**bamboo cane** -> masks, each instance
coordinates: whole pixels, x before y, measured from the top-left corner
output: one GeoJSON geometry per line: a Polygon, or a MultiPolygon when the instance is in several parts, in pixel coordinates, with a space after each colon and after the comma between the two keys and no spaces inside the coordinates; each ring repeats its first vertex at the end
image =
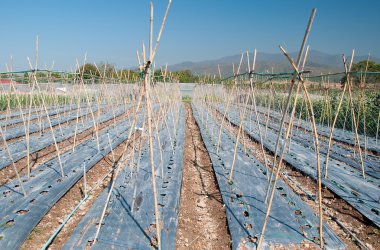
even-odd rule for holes
{"type": "MultiPolygon", "coordinates": [[[[280,138],[284,124],[286,115],[287,115],[289,107],[291,95],[293,91],[295,79],[295,75],[292,80],[291,85],[289,89],[288,96],[285,107],[283,111],[282,118],[281,117],[280,127],[276,142],[275,149],[273,164],[271,165],[275,166],[280,138]]],[[[297,68],[298,68],[301,61],[302,54],[308,38],[314,18],[315,17],[316,9],[314,8],[310,17],[304,37],[300,49],[296,63],[297,68]]]]}
{"type": "Polygon", "coordinates": [[[156,226],[157,241],[158,247],[159,250],[161,249],[161,241],[160,230],[161,232],[159,215],[157,198],[156,181],[154,162],[154,151],[153,147],[152,128],[152,116],[150,106],[150,98],[149,94],[150,84],[150,70],[148,67],[148,73],[145,77],[145,84],[146,106],[147,110],[148,128],[148,133],[149,143],[150,153],[151,167],[152,183],[154,203],[155,216],[156,226]]]}
{"type": "Polygon", "coordinates": [[[28,196],[27,195],[27,194],[24,187],[23,183],[19,175],[18,171],[16,167],[11,153],[9,149],[8,144],[5,137],[2,129],[0,125],[0,132],[2,136],[4,143],[6,149],[9,157],[11,159],[13,168],[15,172],[17,178],[20,184],[24,197],[28,196]]]}
{"type": "MultiPolygon", "coordinates": [[[[324,245],[323,238],[323,221],[322,198],[322,180],[320,164],[319,142],[318,137],[318,132],[316,126],[315,117],[313,109],[313,106],[305,83],[298,69],[292,60],[282,47],[280,47],[283,52],[291,64],[293,68],[299,76],[300,81],[303,88],[304,93],[310,108],[312,122],[314,138],[315,142],[315,146],[317,165],[318,186],[319,220],[319,228],[320,242],[320,246],[322,249],[324,245]]],[[[274,187],[273,190],[275,189],[274,187]]]]}
{"type": "MultiPolygon", "coordinates": [[[[13,82],[13,78],[10,82],[11,86],[11,92],[12,90],[15,94],[16,99],[18,107],[19,107],[19,111],[21,115],[22,120],[24,127],[26,141],[27,147],[27,153],[26,151],[27,157],[27,174],[28,180],[30,177],[30,165],[29,142],[29,132],[28,127],[26,123],[26,119],[24,115],[24,113],[22,109],[22,105],[18,94],[13,82]]],[[[12,62],[10,65],[10,72],[12,72],[12,62]]],[[[10,77],[12,78],[12,76],[10,77]]]]}
{"type": "MultiPolygon", "coordinates": [[[[310,108],[312,115],[311,114],[312,119],[314,136],[317,161],[318,181],[318,189],[319,207],[320,225],[319,229],[320,239],[320,247],[323,248],[323,219],[322,206],[321,183],[321,176],[320,165],[319,152],[318,137],[312,104],[302,77],[297,67],[292,60],[288,55],[284,49],[280,45],[280,48],[291,64],[293,68],[297,74],[299,78],[299,82],[297,85],[297,92],[295,98],[295,103],[297,98],[299,86],[302,85],[304,92],[309,103],[310,108]]],[[[287,141],[291,127],[292,121],[294,117],[295,106],[294,105],[286,133],[285,138],[285,142],[280,159],[279,165],[276,172],[276,178],[275,178],[266,214],[263,225],[262,230],[258,243],[258,249],[260,248],[261,244],[264,234],[266,225],[270,212],[275,190],[275,188],[279,175],[282,166],[282,162],[286,146],[287,141]]]]}
{"type": "Polygon", "coordinates": [[[379,127],[380,123],[380,109],[379,112],[377,121],[376,136],[375,142],[376,140],[376,145],[378,145],[378,141],[379,129],[380,125],[379,127]]]}
{"type": "Polygon", "coordinates": [[[137,105],[133,118],[133,119],[128,135],[126,142],[127,140],[127,142],[124,147],[121,158],[116,167],[114,173],[113,178],[108,195],[107,196],[105,204],[99,221],[97,230],[94,237],[94,241],[93,243],[94,245],[97,241],[98,236],[100,231],[101,225],[104,218],[107,207],[116,181],[116,179],[121,169],[121,167],[125,159],[125,154],[128,146],[128,142],[130,139],[137,119],[143,94],[143,88],[141,88],[137,105]]]}
{"type": "MultiPolygon", "coordinates": [[[[352,115],[354,127],[355,133],[355,139],[358,146],[358,150],[360,159],[360,163],[361,165],[363,178],[366,178],[365,173],[364,164],[363,160],[361,147],[359,139],[358,130],[355,113],[354,112],[354,107],[352,94],[351,87],[351,82],[349,78],[347,78],[348,91],[349,95],[350,104],[352,112],[353,112],[353,117],[352,115]]],[[[345,68],[347,68],[346,65],[345,68]]],[[[344,62],[345,64],[345,59],[344,62]]],[[[347,71],[346,74],[347,76],[347,71]]]]}
{"type": "MultiPolygon", "coordinates": [[[[42,98],[42,105],[45,112],[47,116],[47,118],[52,135],[52,136],[56,150],[59,163],[61,171],[61,176],[64,177],[63,165],[61,159],[60,155],[60,151],[57,143],[53,128],[52,127],[50,116],[49,117],[48,112],[47,107],[46,107],[44,98],[42,98]]],[[[41,94],[41,90],[36,76],[36,72],[35,71],[33,75],[34,81],[35,85],[36,84],[39,94],[41,94]]],[[[29,58],[27,58],[29,63],[30,68],[33,69],[33,68],[30,62],[29,58]]],[[[38,37],[37,39],[37,48],[38,46],[38,37]]],[[[42,130],[41,131],[42,133],[42,130]]]]}
{"type": "Polygon", "coordinates": [[[221,135],[224,123],[225,120],[231,103],[233,94],[237,84],[237,76],[239,73],[240,68],[243,58],[243,53],[242,53],[238,69],[236,75],[234,71],[234,84],[232,88],[231,92],[228,97],[227,103],[221,124],[219,130],[217,144],[216,149],[218,155],[219,151],[219,150],[221,135]]]}
{"type": "Polygon", "coordinates": [[[240,134],[242,133],[243,126],[243,122],[245,118],[246,110],[250,95],[247,95],[246,97],[244,109],[242,116],[240,117],[240,121],[238,133],[236,138],[234,150],[233,157],[230,169],[228,181],[230,183],[232,183],[232,179],[233,171],[235,163],[236,156],[239,143],[240,134]]]}
{"type": "MultiPolygon", "coordinates": [[[[291,113],[290,120],[288,124],[289,127],[292,128],[293,118],[292,117],[294,116],[298,98],[299,88],[300,87],[298,83],[295,96],[295,98],[293,103],[293,107],[291,113]]],[[[274,158],[273,162],[272,167],[273,165],[273,170],[271,171],[271,175],[270,175],[267,189],[264,201],[264,203],[267,203],[268,196],[271,188],[271,185],[274,173],[274,169],[276,168],[275,162],[276,162],[274,158]]],[[[307,46],[303,62],[302,63],[302,69],[304,69],[306,62],[306,61],[308,54],[309,46],[307,46]]],[[[285,151],[286,146],[285,146],[287,142],[285,140],[285,144],[283,147],[283,151],[285,151]]],[[[278,136],[282,135],[281,134],[281,131],[280,130],[278,136]]],[[[273,189],[275,187],[274,183],[273,185],[273,189]]],[[[288,99],[289,100],[290,100],[289,96],[288,99]]],[[[280,137],[276,138],[279,139],[279,138],[280,137]]]]}
{"type": "Polygon", "coordinates": [[[153,62],[156,54],[157,50],[161,37],[166,21],[171,4],[172,0],[168,0],[168,4],[164,15],[164,18],[161,25],[157,38],[153,51],[151,55],[150,61],[153,62]]]}

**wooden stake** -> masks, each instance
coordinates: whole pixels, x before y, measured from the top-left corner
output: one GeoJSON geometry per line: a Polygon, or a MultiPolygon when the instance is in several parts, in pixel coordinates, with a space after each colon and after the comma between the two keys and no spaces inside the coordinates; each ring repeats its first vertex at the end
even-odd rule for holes
{"type": "MultiPolygon", "coordinates": [[[[44,98],[41,98],[43,108],[46,114],[49,125],[52,135],[54,143],[56,150],[59,163],[61,171],[61,176],[64,177],[64,174],[63,167],[60,155],[60,152],[52,126],[50,117],[48,113],[47,107],[46,107],[44,98]]],[[[33,72],[35,73],[31,76],[34,78],[34,83],[36,84],[39,94],[42,94],[37,78],[36,73],[38,72],[33,72]]],[[[27,58],[29,63],[30,68],[33,69],[33,68],[29,59],[30,58],[27,58]]],[[[37,46],[38,48],[38,37],[37,39],[37,46]]],[[[38,49],[37,48],[37,53],[38,53],[38,49]]],[[[42,133],[42,130],[41,131],[42,133]]]]}
{"type": "Polygon", "coordinates": [[[5,137],[2,129],[0,125],[0,132],[2,136],[4,143],[6,149],[9,157],[11,159],[13,168],[15,172],[17,178],[20,184],[24,197],[28,196],[27,195],[27,194],[24,187],[23,183],[20,177],[17,169],[14,162],[13,157],[9,149],[8,144],[5,137]]]}
{"type": "MultiPolygon", "coordinates": [[[[282,118],[281,117],[280,127],[276,142],[275,149],[273,164],[271,165],[275,166],[276,165],[276,161],[279,143],[279,142],[284,124],[286,115],[287,115],[289,107],[291,95],[293,91],[295,79],[297,79],[295,75],[292,80],[291,85],[289,89],[288,96],[285,107],[283,111],[282,118]]],[[[315,16],[316,10],[315,8],[314,8],[310,17],[305,33],[302,44],[301,45],[296,64],[297,68],[298,68],[301,61],[302,54],[308,38],[313,21],[315,16]]]]}
{"type": "Polygon", "coordinates": [[[84,194],[86,198],[87,196],[87,186],[86,175],[86,171],[85,162],[83,162],[83,172],[84,186],[84,194]]]}
{"type": "MultiPolygon", "coordinates": [[[[317,165],[318,184],[319,218],[320,219],[319,224],[320,243],[320,247],[323,248],[324,244],[323,239],[323,216],[322,205],[321,178],[320,161],[319,146],[317,130],[315,120],[312,103],[305,84],[303,79],[297,67],[289,56],[284,49],[280,45],[280,48],[283,52],[287,59],[288,59],[299,78],[300,82],[302,86],[311,112],[311,116],[314,136],[317,165]]],[[[286,134],[285,141],[282,152],[279,165],[277,169],[276,178],[273,185],[271,196],[268,206],[264,223],[258,244],[259,249],[264,233],[266,224],[270,211],[277,181],[280,171],[282,165],[282,161],[286,146],[286,144],[289,134],[293,118],[294,118],[294,106],[286,134]]],[[[298,82],[297,91],[300,84],[298,82]]],[[[297,100],[297,94],[296,97],[297,100]]]]}

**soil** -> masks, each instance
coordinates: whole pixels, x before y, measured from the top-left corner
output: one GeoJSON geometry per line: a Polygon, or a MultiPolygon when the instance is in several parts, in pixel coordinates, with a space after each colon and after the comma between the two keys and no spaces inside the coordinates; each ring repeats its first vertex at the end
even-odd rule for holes
{"type": "Polygon", "coordinates": [[[210,158],[201,137],[199,128],[195,122],[191,107],[187,102],[186,107],[186,123],[185,146],[183,168],[183,177],[178,225],[176,243],[176,249],[231,249],[231,241],[227,225],[226,213],[223,204],[221,195],[218,187],[210,158]]]}
{"type": "MultiPolygon", "coordinates": [[[[347,249],[361,249],[360,245],[334,220],[336,219],[352,232],[359,240],[363,242],[368,249],[380,249],[380,229],[344,200],[332,192],[324,186],[322,190],[323,204],[323,219],[344,242],[347,246],[347,249]]],[[[305,194],[304,190],[313,195],[317,194],[317,184],[315,180],[305,175],[290,165],[284,162],[283,171],[300,185],[304,189],[300,190],[296,185],[283,175],[281,177],[289,187],[302,198],[302,200],[310,206],[318,216],[318,203],[305,194]]],[[[262,152],[260,144],[247,133],[243,130],[241,143],[265,166],[264,156],[262,152]]],[[[239,128],[233,124],[226,118],[225,128],[236,137],[239,128]]],[[[272,152],[265,150],[265,155],[270,169],[272,169],[273,156],[272,152]]],[[[306,248],[304,243],[300,246],[291,246],[291,248],[297,249],[314,248],[314,244],[307,244],[306,248]]],[[[223,114],[213,110],[213,114],[220,122],[223,118],[223,114]]]]}

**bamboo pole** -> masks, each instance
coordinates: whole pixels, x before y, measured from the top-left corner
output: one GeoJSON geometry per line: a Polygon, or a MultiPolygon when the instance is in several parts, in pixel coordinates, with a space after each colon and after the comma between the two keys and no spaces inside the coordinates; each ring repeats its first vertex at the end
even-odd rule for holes
{"type": "MultiPolygon", "coordinates": [[[[348,91],[349,95],[350,105],[353,115],[352,113],[352,120],[354,125],[355,135],[355,140],[358,146],[358,150],[360,159],[360,163],[361,165],[363,178],[366,178],[365,173],[364,165],[361,147],[359,139],[358,130],[354,108],[353,100],[351,86],[351,82],[349,78],[350,77],[347,77],[348,91]]],[[[347,68],[345,64],[346,72],[346,76],[347,74],[347,68]]],[[[345,63],[346,59],[345,61],[344,59],[344,65],[345,63]]]]}
{"type": "MultiPolygon", "coordinates": [[[[284,108],[280,124],[280,127],[275,146],[275,151],[274,155],[273,164],[271,165],[275,166],[276,165],[276,161],[279,144],[280,139],[285,120],[285,118],[288,112],[290,101],[291,96],[294,88],[294,84],[296,77],[295,75],[292,80],[290,88],[289,87],[288,97],[286,101],[285,108],[284,108]]],[[[302,54],[308,38],[315,15],[316,11],[316,9],[314,8],[310,17],[305,33],[300,49],[296,63],[297,68],[298,68],[301,61],[302,54]]]]}
{"type": "Polygon", "coordinates": [[[31,168],[30,165],[30,134],[29,136],[30,128],[30,122],[31,112],[33,100],[32,101],[33,97],[32,93],[34,90],[34,81],[33,83],[31,91],[30,89],[29,98],[30,98],[29,103],[29,109],[27,123],[26,135],[27,151],[27,172],[28,180],[30,177],[31,168]]]}
{"type": "MultiPolygon", "coordinates": [[[[319,156],[319,151],[318,138],[314,116],[312,105],[310,98],[308,94],[306,86],[302,77],[297,67],[292,60],[288,55],[284,49],[280,45],[280,48],[291,64],[298,76],[299,80],[297,84],[297,90],[295,98],[295,102],[296,102],[300,85],[302,85],[304,92],[309,103],[312,114],[313,128],[314,135],[315,139],[315,144],[317,161],[318,177],[318,189],[319,205],[320,225],[319,229],[320,237],[320,247],[323,248],[323,228],[322,215],[323,217],[322,208],[321,181],[320,163],[319,156]]],[[[278,169],[277,167],[276,175],[273,186],[270,198],[265,217],[262,229],[258,243],[258,249],[260,248],[263,238],[267,222],[270,212],[275,191],[276,184],[279,176],[285,151],[285,150],[292,124],[292,121],[294,117],[295,106],[294,105],[286,133],[283,148],[280,159],[278,169]]]]}
{"type": "Polygon", "coordinates": [[[142,99],[143,93],[143,88],[141,88],[137,105],[133,118],[132,124],[131,124],[130,128],[126,142],[127,142],[125,146],[124,147],[121,158],[118,163],[115,169],[111,185],[106,200],[98,225],[98,227],[94,237],[94,241],[93,243],[94,245],[97,241],[98,236],[100,231],[101,225],[104,218],[109,201],[113,191],[116,180],[117,177],[121,169],[121,167],[125,159],[125,155],[128,145],[128,143],[134,130],[135,123],[136,123],[142,99]]]}
{"type": "MultiPolygon", "coordinates": [[[[63,165],[61,159],[60,155],[60,151],[57,143],[53,128],[52,127],[50,116],[49,117],[48,112],[47,107],[46,107],[44,98],[42,97],[41,99],[43,108],[47,116],[47,118],[52,135],[54,143],[56,150],[59,163],[61,172],[61,176],[64,177],[63,165]]],[[[32,76],[35,84],[40,95],[42,93],[41,90],[40,86],[39,86],[36,74],[37,73],[36,70],[32,76]]],[[[30,58],[27,58],[29,63],[30,68],[33,69],[33,68],[29,59],[30,58]]],[[[38,36],[37,38],[37,47],[38,47],[38,36]]],[[[38,48],[37,48],[37,52],[38,52],[38,48]]],[[[42,130],[41,131],[42,133],[42,130]]]]}
{"type": "Polygon", "coordinates": [[[152,53],[151,62],[153,62],[156,54],[157,50],[162,34],[166,21],[171,4],[172,0],[168,0],[168,4],[164,15],[164,18],[161,25],[157,38],[154,48],[152,53]]]}
{"type": "MultiPolygon", "coordinates": [[[[150,61],[148,61],[145,67],[144,74],[144,87],[141,88],[138,103],[136,108],[135,113],[128,136],[127,141],[129,141],[135,124],[138,116],[138,112],[140,108],[141,101],[145,90],[146,103],[148,118],[148,122],[149,140],[151,155],[152,184],[154,195],[155,212],[158,247],[160,250],[161,248],[160,229],[158,209],[156,189],[155,176],[154,169],[153,146],[152,138],[151,115],[149,92],[150,82],[151,76],[150,65],[154,58],[156,51],[166,20],[169,8],[170,8],[171,0],[169,2],[166,11],[157,40],[154,49],[153,54],[150,50],[150,61]]],[[[94,243],[95,245],[100,230],[101,224],[103,220],[112,191],[113,190],[116,178],[120,170],[121,163],[125,160],[125,154],[128,144],[126,144],[120,161],[114,173],[114,177],[100,220],[95,236],[94,243]]],[[[153,6],[151,4],[151,13],[153,12],[152,8],[153,6]]],[[[138,53],[137,54],[138,61],[140,61],[138,53]]]]}
{"type": "Polygon", "coordinates": [[[234,74],[234,84],[232,88],[231,92],[228,97],[227,103],[221,124],[219,130],[217,144],[216,149],[218,155],[219,151],[221,135],[223,128],[224,122],[226,118],[232,99],[233,94],[237,84],[237,75],[239,74],[240,68],[243,58],[244,53],[242,53],[238,69],[236,75],[234,70],[233,68],[234,74]]]}
{"type": "Polygon", "coordinates": [[[379,127],[380,123],[380,109],[379,112],[377,121],[376,136],[376,140],[375,138],[376,144],[377,146],[378,143],[378,139],[379,129],[380,125],[379,127]]]}
{"type": "MultiPolygon", "coordinates": [[[[291,113],[290,120],[288,124],[288,125],[291,129],[293,125],[293,119],[295,118],[291,118],[294,116],[296,108],[298,96],[300,86],[298,83],[297,85],[295,97],[293,104],[293,107],[291,113]]],[[[271,188],[271,185],[275,170],[276,166],[275,164],[276,160],[275,158],[273,161],[271,174],[270,176],[268,185],[264,201],[264,203],[267,203],[268,196],[271,188]]],[[[304,69],[306,62],[306,61],[308,54],[309,46],[307,46],[303,62],[302,63],[302,69],[304,69]]],[[[285,151],[286,146],[285,146],[287,142],[285,140],[285,143],[283,147],[283,151],[285,151]]],[[[280,136],[282,131],[279,131],[278,137],[279,136],[280,136]]],[[[275,186],[273,183],[273,188],[274,190],[275,186]]],[[[290,100],[289,96],[288,99],[289,100],[290,100]]],[[[294,81],[294,77],[293,80],[291,81],[294,81]]]]}
{"type": "Polygon", "coordinates": [[[240,135],[242,132],[243,126],[243,122],[245,118],[246,110],[250,95],[248,94],[246,97],[244,109],[243,113],[240,117],[240,122],[237,136],[236,138],[234,150],[233,157],[230,169],[228,181],[230,183],[232,183],[232,179],[233,171],[235,163],[237,151],[239,143],[240,135]]]}
{"type": "Polygon", "coordinates": [[[364,92],[366,81],[366,73],[368,72],[368,68],[370,57],[370,53],[367,58],[366,66],[365,68],[365,72],[364,76],[361,77],[360,88],[360,97],[358,114],[357,123],[357,128],[359,125],[359,121],[360,121],[359,117],[360,113],[360,108],[362,108],[363,116],[363,123],[364,141],[364,157],[367,158],[367,153],[368,155],[367,148],[367,139],[366,122],[366,118],[365,103],[363,99],[365,98],[365,94],[364,92]]]}
{"type": "MultiPolygon", "coordinates": [[[[155,170],[154,159],[153,139],[152,132],[152,113],[150,100],[151,74],[151,70],[150,66],[153,61],[155,52],[156,50],[163,27],[162,25],[153,53],[150,45],[149,57],[149,61],[146,66],[146,70],[147,74],[145,74],[144,79],[144,84],[146,101],[146,105],[148,125],[148,134],[150,153],[151,168],[152,182],[153,195],[156,227],[156,231],[157,243],[158,249],[161,250],[161,232],[160,217],[158,207],[155,170]]],[[[153,5],[151,1],[150,8],[150,42],[153,38],[153,5]]],[[[172,0],[169,0],[168,9],[170,6],[172,0]]],[[[167,11],[165,14],[164,21],[166,21],[167,11]]]]}
{"type": "MultiPolygon", "coordinates": [[[[303,71],[306,64],[306,61],[307,59],[310,46],[308,45],[306,48],[305,54],[303,60],[301,68],[301,72],[303,71]]],[[[291,146],[291,139],[293,135],[293,128],[294,122],[292,119],[291,124],[291,134],[289,140],[289,145],[288,152],[290,152],[291,146]]],[[[297,107],[297,102],[296,100],[293,107],[294,111],[293,110],[295,116],[295,110],[297,107]]]]}
{"type": "MultiPolygon", "coordinates": [[[[81,111],[81,95],[82,85],[79,85],[78,97],[77,102],[77,109],[76,122],[74,134],[73,143],[72,151],[74,152],[75,150],[76,145],[76,141],[78,129],[79,118],[79,114],[81,111]]],[[[78,68],[80,71],[80,68],[78,64],[78,68]]],[[[81,77],[83,77],[83,72],[82,75],[81,77]]],[[[84,71],[85,70],[81,71],[84,72],[84,71]]]]}
{"type": "MultiPolygon", "coordinates": [[[[11,79],[10,83],[11,87],[11,93],[14,92],[17,103],[24,127],[25,137],[26,138],[27,150],[26,155],[27,153],[27,174],[28,180],[30,177],[30,164],[29,144],[29,132],[28,127],[26,123],[26,119],[24,115],[24,111],[22,109],[22,105],[20,99],[20,98],[14,85],[13,81],[12,72],[11,74],[11,79]]],[[[12,66],[13,65],[11,62],[10,67],[10,68],[7,67],[9,73],[13,71],[12,66]]],[[[12,62],[12,58],[11,56],[11,60],[12,62]]]]}
{"type": "Polygon", "coordinates": [[[27,194],[24,187],[23,183],[20,177],[17,169],[14,162],[13,157],[9,149],[8,144],[5,137],[2,129],[0,125],[0,132],[2,136],[4,143],[4,145],[7,151],[9,158],[11,159],[13,168],[15,172],[17,178],[20,184],[20,186],[22,190],[24,197],[28,196],[27,195],[27,194]]]}
{"type": "MultiPolygon", "coordinates": [[[[261,128],[259,120],[259,116],[257,110],[256,97],[255,93],[255,89],[253,85],[253,77],[251,73],[250,72],[249,80],[251,93],[252,95],[253,105],[256,122],[257,127],[258,127],[260,142],[260,146],[262,154],[264,159],[264,163],[266,167],[268,167],[268,163],[263,144],[263,139],[261,131],[261,128]]],[[[257,51],[255,48],[254,52],[253,63],[251,72],[254,72],[256,63],[256,59],[257,51]]],[[[267,177],[268,179],[268,174],[267,177]]]]}
{"type": "MultiPolygon", "coordinates": [[[[280,48],[291,64],[293,68],[299,77],[300,82],[303,88],[304,93],[310,108],[312,122],[314,138],[315,142],[315,147],[317,163],[318,187],[318,192],[319,214],[319,226],[320,242],[320,246],[322,249],[324,245],[323,238],[323,220],[322,199],[322,195],[321,188],[322,190],[321,179],[320,159],[319,148],[319,143],[314,113],[312,103],[302,76],[293,61],[282,47],[280,48]]],[[[273,187],[272,192],[270,203],[268,204],[268,208],[265,221],[263,222],[265,226],[267,219],[269,215],[270,209],[272,202],[275,189],[275,185],[277,181],[275,179],[275,183],[273,187]]],[[[290,128],[291,128],[292,118],[294,117],[294,113],[292,112],[291,122],[289,124],[287,133],[286,137],[288,137],[290,128]]],[[[263,230],[259,240],[259,245],[262,239],[265,228],[263,226],[263,230]]],[[[276,179],[277,179],[279,174],[281,165],[277,168],[276,179]]],[[[284,153],[285,145],[284,145],[281,158],[283,158],[284,153]]]]}
{"type": "MultiPolygon", "coordinates": [[[[328,145],[326,157],[325,172],[325,178],[328,178],[328,167],[330,151],[332,141],[333,133],[335,126],[339,113],[343,100],[346,91],[348,88],[350,103],[351,112],[353,109],[352,96],[351,92],[350,81],[350,73],[352,66],[355,52],[353,49],[351,59],[349,66],[347,67],[346,63],[346,59],[344,55],[343,56],[343,62],[345,70],[346,78],[346,82],[345,82],[338,106],[336,112],[335,117],[330,130],[329,140],[328,145]]],[[[361,146],[360,146],[355,117],[353,113],[353,117],[355,129],[355,143],[358,142],[358,148],[360,156],[360,161],[362,170],[362,174],[365,179],[364,163],[363,165],[363,162],[361,152],[361,146]]]]}

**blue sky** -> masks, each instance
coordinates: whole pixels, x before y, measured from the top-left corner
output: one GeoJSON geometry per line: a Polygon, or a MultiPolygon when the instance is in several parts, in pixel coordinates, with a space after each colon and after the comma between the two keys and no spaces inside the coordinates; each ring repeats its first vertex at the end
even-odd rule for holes
{"type": "MultiPolygon", "coordinates": [[[[349,53],[354,47],[358,54],[364,55],[370,52],[374,56],[380,57],[380,13],[380,1],[328,0],[272,0],[173,0],[167,22],[156,58],[158,64],[171,64],[187,61],[198,61],[218,58],[239,53],[247,49],[251,51],[255,48],[263,52],[279,52],[278,45],[283,45],[289,52],[298,50],[312,8],[317,7],[317,13],[309,40],[311,48],[332,54],[349,53]]],[[[136,65],[136,50],[141,48],[142,40],[148,47],[149,17],[149,0],[33,0],[4,0],[1,4],[0,70],[4,72],[6,63],[10,64],[12,55],[14,69],[28,68],[27,56],[34,58],[35,38],[38,33],[40,42],[40,68],[50,67],[54,60],[55,69],[69,70],[75,66],[76,58],[82,63],[86,51],[88,62],[98,62],[102,61],[112,63],[119,67],[130,67],[136,65]]],[[[155,34],[157,34],[167,4],[167,0],[154,0],[155,14],[155,34]]]]}

